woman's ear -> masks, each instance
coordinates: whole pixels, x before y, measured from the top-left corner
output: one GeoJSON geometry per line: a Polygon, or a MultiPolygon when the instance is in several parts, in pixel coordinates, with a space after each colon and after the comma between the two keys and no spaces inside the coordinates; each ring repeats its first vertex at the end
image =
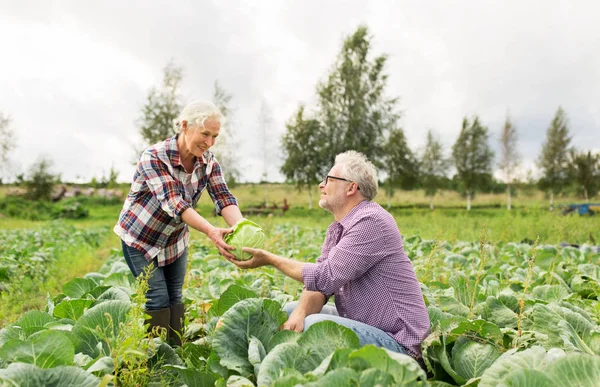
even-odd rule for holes
{"type": "Polygon", "coordinates": [[[181,123],[181,128],[184,133],[187,132],[188,127],[187,123],[188,124],[186,120],[182,120],[181,123]]]}

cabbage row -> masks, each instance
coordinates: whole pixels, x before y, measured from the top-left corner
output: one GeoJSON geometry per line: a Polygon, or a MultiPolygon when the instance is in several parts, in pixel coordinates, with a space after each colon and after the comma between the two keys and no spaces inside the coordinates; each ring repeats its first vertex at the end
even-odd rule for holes
{"type": "MultiPolygon", "coordinates": [[[[136,284],[121,256],[116,253],[101,271],[72,281],[65,285],[62,293],[51,298],[45,311],[31,311],[0,331],[0,381],[8,385],[96,386],[101,385],[144,385],[201,386],[448,386],[452,385],[489,386],[596,386],[600,384],[600,308],[598,301],[600,290],[600,255],[594,247],[566,248],[515,243],[492,245],[486,243],[438,242],[413,237],[405,239],[405,246],[421,282],[432,325],[431,333],[422,346],[428,374],[410,357],[371,346],[360,347],[356,335],[350,330],[331,322],[316,324],[303,334],[278,329],[287,318],[281,307],[296,298],[302,290],[301,285],[269,268],[242,272],[203,245],[195,245],[184,293],[188,322],[182,347],[172,348],[158,337],[149,339],[144,333],[140,299],[136,284]]],[[[313,261],[318,255],[324,231],[279,225],[271,234],[266,246],[283,255],[313,261]]]]}

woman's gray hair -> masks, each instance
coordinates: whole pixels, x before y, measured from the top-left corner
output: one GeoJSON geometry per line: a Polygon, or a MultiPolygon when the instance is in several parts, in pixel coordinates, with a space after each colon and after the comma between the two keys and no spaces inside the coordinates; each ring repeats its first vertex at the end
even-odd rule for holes
{"type": "Polygon", "coordinates": [[[378,182],[377,171],[374,165],[369,161],[365,155],[356,151],[351,150],[337,155],[335,159],[335,164],[341,166],[344,177],[358,184],[359,190],[366,199],[370,201],[377,195],[378,187],[378,182]]]}
{"type": "Polygon", "coordinates": [[[182,126],[182,122],[185,121],[190,125],[198,125],[203,127],[207,119],[214,119],[223,125],[224,118],[218,107],[213,102],[200,100],[189,103],[185,106],[180,113],[178,118],[174,120],[174,126],[177,131],[180,131],[182,126]]]}

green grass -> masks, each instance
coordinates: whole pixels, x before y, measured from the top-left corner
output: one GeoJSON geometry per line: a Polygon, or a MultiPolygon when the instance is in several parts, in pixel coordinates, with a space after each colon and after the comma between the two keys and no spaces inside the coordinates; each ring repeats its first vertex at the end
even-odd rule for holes
{"type": "MultiPolygon", "coordinates": [[[[600,244],[600,216],[582,216],[574,215],[564,216],[559,213],[542,210],[514,210],[509,212],[501,209],[478,209],[468,212],[464,210],[442,209],[431,211],[427,209],[403,209],[391,210],[403,236],[418,235],[425,239],[441,239],[451,241],[461,240],[474,242],[479,240],[482,230],[486,227],[488,238],[492,243],[509,242],[534,241],[539,235],[540,243],[557,244],[561,242],[600,244]]],[[[268,232],[274,225],[285,223],[308,227],[325,229],[333,220],[332,215],[321,209],[295,211],[281,216],[256,216],[251,219],[258,223],[268,232]]],[[[207,218],[211,223],[225,227],[225,223],[220,217],[208,216],[207,218]]],[[[192,231],[192,235],[197,233],[192,231]]]]}
{"type": "MultiPolygon", "coordinates": [[[[418,194],[412,192],[414,203],[409,202],[409,193],[400,193],[408,202],[393,201],[391,210],[404,236],[419,235],[424,238],[432,239],[437,237],[448,240],[478,241],[482,228],[486,225],[490,241],[498,242],[534,240],[539,236],[540,242],[556,244],[562,242],[600,244],[600,216],[583,216],[573,215],[563,216],[559,210],[552,212],[548,211],[542,197],[532,197],[528,203],[529,207],[518,206],[509,212],[503,208],[493,208],[495,199],[497,207],[503,196],[499,195],[478,198],[486,203],[474,201],[474,208],[469,212],[457,205],[455,198],[449,197],[432,212],[417,202],[418,194]]],[[[248,216],[268,230],[275,224],[288,223],[325,229],[333,220],[331,214],[319,208],[315,197],[314,209],[308,210],[308,201],[291,186],[275,185],[270,192],[270,197],[276,201],[288,194],[291,207],[289,211],[283,215],[265,216],[248,216]]],[[[105,206],[97,205],[88,206],[91,215],[86,219],[64,221],[79,228],[106,226],[112,228],[118,217],[122,204],[113,204],[105,206]]],[[[234,191],[243,210],[259,201],[260,186],[240,186],[234,191]]],[[[212,223],[224,227],[225,224],[221,217],[213,216],[214,208],[208,195],[204,195],[196,210],[212,223]]],[[[5,217],[0,219],[0,228],[25,228],[42,226],[45,222],[35,222],[5,217]]],[[[383,206],[387,205],[385,201],[379,201],[383,206]]],[[[192,237],[195,237],[196,231],[192,231],[192,237]]]]}

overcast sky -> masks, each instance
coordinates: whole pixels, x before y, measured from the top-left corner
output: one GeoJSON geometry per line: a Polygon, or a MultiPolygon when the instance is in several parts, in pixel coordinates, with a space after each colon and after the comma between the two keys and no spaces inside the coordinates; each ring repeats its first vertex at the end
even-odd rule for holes
{"type": "MultiPolygon", "coordinates": [[[[600,1],[353,1],[221,1],[48,1],[0,0],[0,111],[11,116],[18,146],[12,154],[12,171],[23,172],[42,155],[51,159],[64,180],[90,181],[91,177],[101,177],[114,165],[121,181],[129,181],[133,174],[134,147],[140,140],[135,123],[150,87],[161,83],[162,70],[170,58],[185,69],[181,95],[186,101],[211,98],[215,79],[233,96],[234,123],[240,150],[239,167],[245,181],[258,181],[262,170],[262,147],[259,141],[258,117],[263,99],[273,112],[272,139],[277,142],[299,103],[315,106],[315,85],[326,76],[340,49],[344,37],[354,32],[358,25],[367,24],[373,37],[374,54],[388,53],[389,95],[400,97],[401,121],[413,150],[423,146],[427,129],[434,129],[448,151],[458,135],[463,117],[478,114],[490,131],[490,139],[494,148],[508,110],[517,127],[524,169],[532,167],[541,147],[547,128],[559,104],[566,110],[575,147],[600,151],[600,1]]],[[[276,161],[269,171],[269,180],[281,179],[276,161]]],[[[274,160],[281,150],[274,148],[271,154],[274,160]]]]}

